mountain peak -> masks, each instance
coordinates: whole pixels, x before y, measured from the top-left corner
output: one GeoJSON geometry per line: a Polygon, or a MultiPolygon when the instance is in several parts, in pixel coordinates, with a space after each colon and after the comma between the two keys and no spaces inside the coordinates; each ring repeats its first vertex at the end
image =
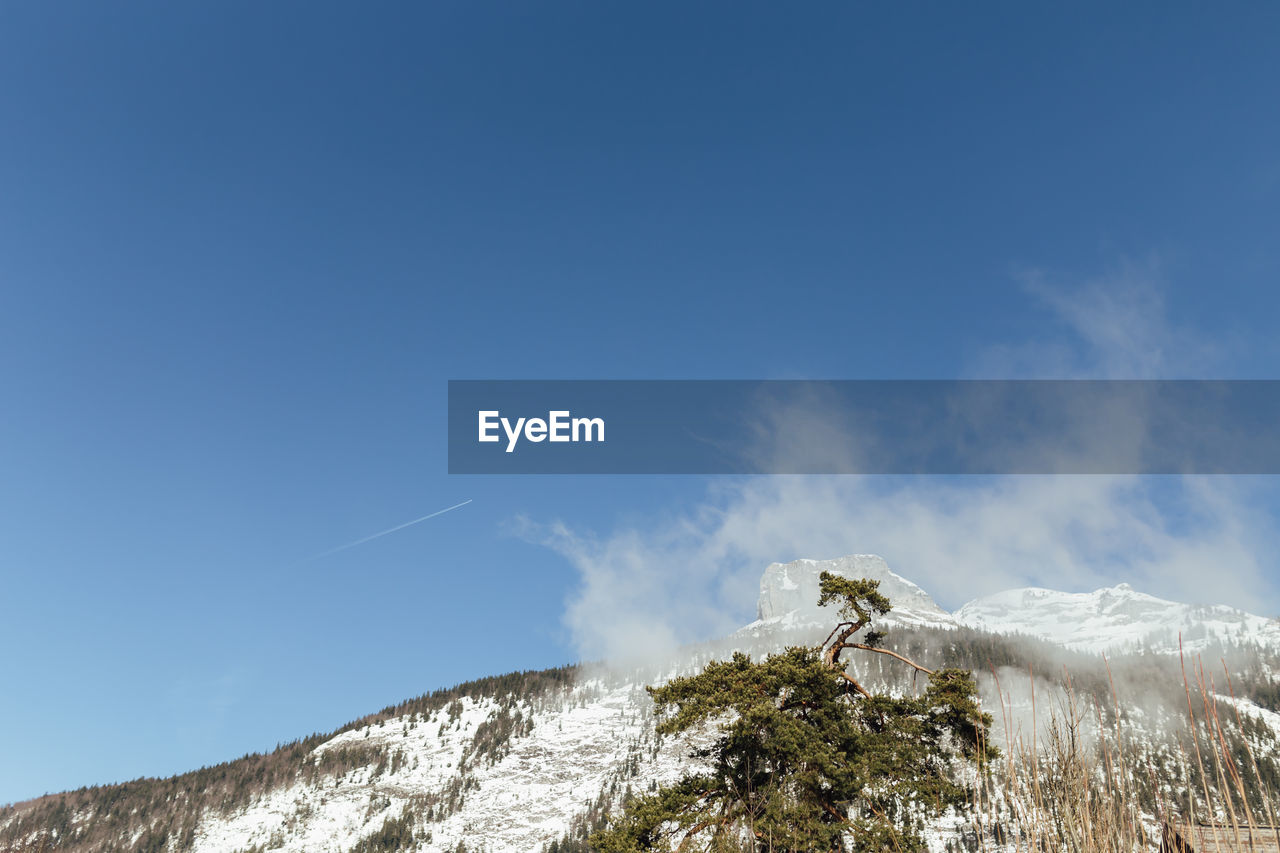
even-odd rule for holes
{"type": "Polygon", "coordinates": [[[857,554],[826,560],[802,559],[768,565],[761,579],[756,622],[742,630],[754,634],[782,629],[829,627],[838,619],[835,606],[818,607],[820,576],[824,571],[850,578],[865,578],[880,581],[880,592],[890,599],[893,609],[879,624],[952,628],[963,626],[993,633],[1029,635],[1079,651],[1093,652],[1147,649],[1157,652],[1177,652],[1180,638],[1184,648],[1195,650],[1214,644],[1280,646],[1280,622],[1230,607],[1186,604],[1162,599],[1138,590],[1127,581],[1088,592],[1069,593],[1035,586],[1008,590],[971,601],[952,614],[945,611],[919,586],[892,571],[882,557],[870,554],[857,554]]]}
{"type": "Polygon", "coordinates": [[[760,622],[786,621],[794,623],[830,623],[836,611],[833,607],[819,608],[817,602],[819,595],[819,578],[824,571],[844,577],[873,579],[880,582],[880,592],[890,599],[894,609],[884,620],[893,623],[955,627],[955,621],[920,587],[892,571],[880,555],[856,554],[828,560],[799,559],[786,563],[772,563],[762,575],[757,611],[760,622]]]}
{"type": "Polygon", "coordinates": [[[1098,652],[1145,648],[1158,652],[1177,652],[1180,636],[1186,648],[1197,649],[1213,643],[1280,645],[1280,629],[1274,621],[1231,607],[1186,604],[1162,599],[1135,589],[1127,582],[1089,592],[1069,593],[1037,588],[1010,589],[969,602],[954,613],[958,623],[967,627],[1002,634],[1027,634],[1080,651],[1098,652]]]}

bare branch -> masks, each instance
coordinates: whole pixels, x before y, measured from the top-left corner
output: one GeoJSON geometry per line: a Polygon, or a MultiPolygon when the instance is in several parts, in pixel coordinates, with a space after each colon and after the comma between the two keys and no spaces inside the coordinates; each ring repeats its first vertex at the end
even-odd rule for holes
{"type": "Polygon", "coordinates": [[[825,648],[831,641],[838,631],[845,627],[856,624],[852,622],[841,622],[835,626],[821,645],[825,648]]]}
{"type": "Polygon", "coordinates": [[[853,648],[888,655],[897,659],[913,667],[919,671],[929,675],[933,675],[934,671],[924,667],[905,657],[895,652],[886,649],[875,647],[860,643],[850,643],[843,646],[847,648],[853,648]]]}
{"type": "Polygon", "coordinates": [[[838,670],[839,674],[855,688],[862,695],[867,698],[871,698],[871,694],[857,681],[843,670],[838,670]]]}

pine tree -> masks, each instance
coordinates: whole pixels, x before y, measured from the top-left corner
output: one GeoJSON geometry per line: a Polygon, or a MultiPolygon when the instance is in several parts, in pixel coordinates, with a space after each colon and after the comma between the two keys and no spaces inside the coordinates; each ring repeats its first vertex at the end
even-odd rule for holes
{"type": "Polygon", "coordinates": [[[964,807],[967,796],[956,775],[963,766],[978,766],[997,755],[983,737],[992,719],[978,708],[975,682],[968,670],[930,670],[881,646],[883,635],[872,631],[855,637],[892,608],[875,581],[850,579],[822,573],[819,604],[838,603],[842,620],[819,648],[792,647],[757,662],[739,652],[731,660],[712,662],[700,673],[647,689],[654,700],[660,734],[670,735],[714,728],[715,740],[694,752],[706,769],[631,801],[609,827],[591,838],[592,849],[605,853],[632,853],[649,850],[760,851],[892,851],[914,853],[926,849],[920,833],[924,821],[951,806],[964,807]],[[841,655],[848,649],[890,655],[929,676],[921,695],[897,697],[870,693],[847,671],[841,655]]]}

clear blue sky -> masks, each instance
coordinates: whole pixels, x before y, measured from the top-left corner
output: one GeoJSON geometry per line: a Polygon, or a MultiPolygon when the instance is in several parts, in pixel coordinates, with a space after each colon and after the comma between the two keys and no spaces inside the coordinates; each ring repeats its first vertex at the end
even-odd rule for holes
{"type": "Polygon", "coordinates": [[[447,378],[954,377],[991,345],[1057,333],[1060,322],[1024,291],[1020,270],[1043,269],[1070,280],[1156,257],[1169,316],[1202,339],[1223,343],[1222,375],[1275,378],[1280,195],[1280,6],[823,4],[384,3],[5,3],[0,6],[0,556],[0,802],[89,783],[180,771],[336,725],[410,695],[482,674],[568,662],[576,652],[560,620],[576,571],[562,556],[505,532],[518,514],[598,529],[690,499],[706,485],[689,479],[451,478],[445,474],[444,386],[447,378]],[[290,568],[297,560],[470,497],[468,507],[333,557],[290,568]]]}

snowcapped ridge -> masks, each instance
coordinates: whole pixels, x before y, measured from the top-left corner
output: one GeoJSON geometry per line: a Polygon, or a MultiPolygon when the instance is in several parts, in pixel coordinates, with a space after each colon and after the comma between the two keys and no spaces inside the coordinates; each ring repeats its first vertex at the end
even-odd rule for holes
{"type": "Polygon", "coordinates": [[[833,607],[818,608],[819,577],[824,571],[843,576],[875,579],[895,607],[882,624],[939,628],[967,627],[997,634],[1021,634],[1036,637],[1074,650],[1088,652],[1149,650],[1158,653],[1177,652],[1181,634],[1183,648],[1193,652],[1213,644],[1266,646],[1280,649],[1280,621],[1223,605],[1192,605],[1166,600],[1138,591],[1126,583],[1085,593],[1071,593],[1032,587],[1009,590],[976,599],[948,614],[921,587],[892,571],[880,556],[861,554],[826,560],[803,559],[769,565],[762,576],[756,621],[738,633],[758,636],[776,631],[833,625],[833,607]]]}
{"type": "Polygon", "coordinates": [[[1028,634],[1075,650],[1093,652],[1146,649],[1159,653],[1177,652],[1180,633],[1185,650],[1198,650],[1210,644],[1280,646],[1280,622],[1223,605],[1195,605],[1170,601],[1137,591],[1126,583],[1085,593],[1069,593],[1033,587],[1005,591],[968,602],[953,614],[960,625],[1000,634],[1028,634]]]}

